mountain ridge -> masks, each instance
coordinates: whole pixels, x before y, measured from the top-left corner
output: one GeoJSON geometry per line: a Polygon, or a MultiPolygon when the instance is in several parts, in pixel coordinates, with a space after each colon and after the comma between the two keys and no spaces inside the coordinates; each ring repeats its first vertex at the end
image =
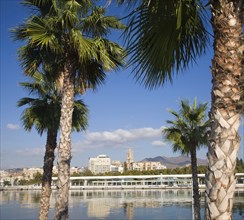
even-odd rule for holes
{"type": "MultiPolygon", "coordinates": [[[[178,168],[183,167],[190,166],[191,162],[191,158],[186,156],[167,157],[165,156],[157,156],[152,158],[145,158],[141,161],[157,162],[155,161],[160,162],[168,168],[178,168]]],[[[197,162],[198,166],[201,165],[207,165],[207,159],[205,159],[197,158],[197,162]]]]}

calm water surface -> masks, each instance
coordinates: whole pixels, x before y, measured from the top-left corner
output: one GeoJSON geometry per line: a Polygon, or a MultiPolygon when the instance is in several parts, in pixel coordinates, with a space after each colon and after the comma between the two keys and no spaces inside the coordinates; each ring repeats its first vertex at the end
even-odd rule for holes
{"type": "MultiPolygon", "coordinates": [[[[69,204],[69,212],[70,220],[94,220],[98,219],[119,220],[151,220],[156,219],[175,220],[192,219],[192,206],[191,201],[192,199],[191,190],[139,190],[135,191],[133,190],[107,191],[70,191],[69,204]]],[[[31,220],[37,219],[39,209],[40,191],[0,191],[0,203],[1,207],[0,214],[0,220],[20,219],[31,220]]],[[[244,191],[235,192],[233,211],[233,220],[244,220],[244,191]]],[[[51,198],[50,219],[53,219],[55,200],[55,190],[51,198]]],[[[204,215],[204,196],[202,193],[202,205],[201,214],[204,215]]]]}

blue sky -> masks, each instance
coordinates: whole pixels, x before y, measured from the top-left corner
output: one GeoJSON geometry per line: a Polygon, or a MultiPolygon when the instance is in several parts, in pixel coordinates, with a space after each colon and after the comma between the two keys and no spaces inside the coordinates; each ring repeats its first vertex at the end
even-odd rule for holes
{"type": "MultiPolygon", "coordinates": [[[[211,47],[205,55],[198,59],[197,65],[195,64],[186,71],[177,75],[174,79],[173,84],[167,83],[162,87],[151,91],[147,90],[135,82],[130,69],[123,70],[109,73],[105,85],[101,86],[96,92],[88,91],[82,98],[89,107],[90,111],[89,120],[89,126],[86,132],[72,133],[72,166],[87,166],[89,157],[95,157],[100,154],[106,154],[114,160],[118,160],[125,161],[128,148],[132,149],[134,153],[134,158],[137,162],[147,157],[164,156],[178,156],[178,153],[173,153],[169,144],[165,143],[161,134],[162,127],[166,126],[166,121],[172,117],[167,111],[168,108],[178,110],[179,99],[188,99],[192,102],[195,97],[197,97],[198,102],[208,102],[210,107],[211,77],[210,68],[211,64],[212,52],[211,47]]],[[[43,163],[44,150],[46,139],[46,134],[40,137],[35,130],[27,132],[22,128],[22,124],[20,120],[21,113],[24,108],[17,108],[16,104],[19,99],[28,95],[19,85],[19,83],[27,80],[23,74],[17,59],[17,50],[21,44],[18,42],[13,42],[10,36],[9,29],[18,25],[29,15],[27,9],[20,5],[20,1],[14,0],[1,0],[1,111],[1,169],[23,167],[42,167],[43,163]]],[[[207,148],[198,151],[198,158],[206,158],[207,148]]],[[[244,159],[243,141],[238,156],[244,159]]],[[[113,7],[113,11],[122,15],[123,11],[113,7]]],[[[239,131],[242,137],[244,134],[243,124],[239,131]]],[[[115,36],[114,41],[120,41],[115,36]]]]}

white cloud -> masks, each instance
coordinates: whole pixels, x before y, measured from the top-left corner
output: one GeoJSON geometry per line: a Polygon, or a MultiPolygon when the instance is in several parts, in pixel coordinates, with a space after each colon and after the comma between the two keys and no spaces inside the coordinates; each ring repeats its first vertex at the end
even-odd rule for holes
{"type": "Polygon", "coordinates": [[[110,131],[96,132],[90,132],[86,134],[86,139],[89,141],[96,142],[105,141],[109,141],[114,142],[121,143],[133,140],[144,139],[160,136],[162,128],[157,129],[149,128],[139,128],[137,129],[127,130],[119,129],[109,132],[110,131]]]}
{"type": "Polygon", "coordinates": [[[19,150],[16,152],[20,155],[27,156],[35,156],[40,155],[44,156],[45,147],[37,147],[33,148],[27,148],[19,150]]]}
{"type": "Polygon", "coordinates": [[[17,130],[21,127],[17,124],[14,124],[8,123],[6,127],[11,130],[17,130]]]}
{"type": "MultiPolygon", "coordinates": [[[[89,149],[90,150],[107,147],[114,148],[121,148],[126,147],[136,141],[143,141],[161,138],[162,134],[162,127],[158,128],[145,127],[143,128],[131,129],[129,130],[119,129],[112,131],[90,132],[89,131],[84,134],[83,140],[76,142],[72,142],[72,152],[83,152],[89,149]]],[[[36,155],[44,156],[45,146],[42,147],[37,147],[19,150],[16,152],[20,155],[29,156],[38,156],[36,155]]],[[[162,146],[164,142],[158,141],[152,141],[152,145],[162,146]]]]}
{"type": "Polygon", "coordinates": [[[72,145],[72,149],[77,152],[78,151],[83,151],[88,148],[91,149],[105,147],[117,147],[134,141],[151,139],[157,137],[161,137],[162,133],[162,126],[161,128],[157,128],[145,127],[146,128],[141,128],[133,129],[129,130],[119,129],[113,131],[91,132],[86,132],[84,136],[85,140],[78,143],[76,143],[72,145]]]}
{"type": "Polygon", "coordinates": [[[158,141],[154,141],[153,140],[152,145],[157,146],[164,146],[167,144],[165,142],[157,140],[158,141]]]}

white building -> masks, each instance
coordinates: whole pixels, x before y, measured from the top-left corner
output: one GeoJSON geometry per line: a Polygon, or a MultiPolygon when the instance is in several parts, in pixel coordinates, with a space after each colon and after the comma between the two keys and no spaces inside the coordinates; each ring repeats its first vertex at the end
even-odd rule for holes
{"type": "Polygon", "coordinates": [[[25,168],[24,167],[23,172],[24,179],[28,180],[33,179],[36,174],[38,173],[43,174],[43,169],[41,168],[25,168]]]}
{"type": "Polygon", "coordinates": [[[94,174],[104,173],[112,171],[111,170],[111,160],[108,156],[104,155],[100,155],[95,158],[89,158],[89,162],[88,169],[94,174]]]}
{"type": "MultiPolygon", "coordinates": [[[[78,173],[78,174],[82,172],[82,169],[78,167],[71,167],[70,170],[70,174],[73,175],[74,173],[78,173]]],[[[57,166],[53,166],[53,172],[52,170],[53,174],[58,175],[58,167],[57,166]]]]}
{"type": "Polygon", "coordinates": [[[135,170],[140,171],[155,170],[166,169],[166,166],[165,166],[159,162],[155,161],[148,161],[134,162],[133,155],[133,153],[131,149],[128,149],[127,155],[126,166],[127,170],[135,170]]]}
{"type": "Polygon", "coordinates": [[[117,160],[113,160],[111,163],[111,172],[118,172],[123,173],[124,170],[123,163],[117,160]]]}
{"type": "Polygon", "coordinates": [[[138,170],[142,171],[153,170],[157,170],[166,169],[166,166],[162,165],[160,162],[154,161],[143,161],[141,162],[137,162],[137,165],[141,168],[138,170]]]}

